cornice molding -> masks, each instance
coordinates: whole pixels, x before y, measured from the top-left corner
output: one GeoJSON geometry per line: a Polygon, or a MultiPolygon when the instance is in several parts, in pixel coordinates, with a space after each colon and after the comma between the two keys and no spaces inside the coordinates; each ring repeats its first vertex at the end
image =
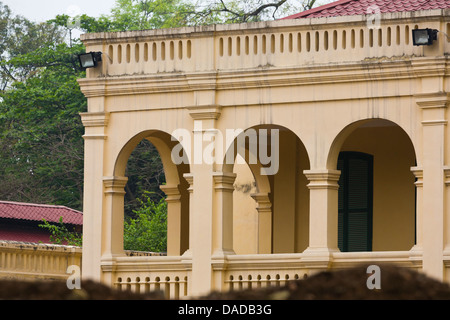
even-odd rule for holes
{"type": "Polygon", "coordinates": [[[161,94],[199,91],[204,90],[225,90],[293,86],[319,84],[397,80],[436,76],[441,77],[446,76],[450,69],[447,57],[422,58],[404,57],[381,58],[355,62],[335,64],[322,64],[293,67],[273,67],[269,66],[250,69],[242,69],[205,72],[156,74],[140,75],[127,75],[88,79],[80,79],[79,84],[86,97],[150,94],[161,94]]]}

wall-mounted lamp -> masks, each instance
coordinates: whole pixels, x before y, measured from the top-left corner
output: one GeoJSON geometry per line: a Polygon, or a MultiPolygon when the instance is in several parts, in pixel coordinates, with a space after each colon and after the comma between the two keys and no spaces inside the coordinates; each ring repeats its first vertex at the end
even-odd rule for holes
{"type": "Polygon", "coordinates": [[[439,31],[434,29],[430,29],[426,28],[427,29],[413,29],[412,32],[413,40],[413,44],[416,46],[426,45],[430,45],[434,42],[433,41],[437,40],[437,34],[439,31]]]}
{"type": "Polygon", "coordinates": [[[98,63],[102,61],[102,52],[91,52],[87,53],[78,55],[80,66],[82,69],[93,68],[97,67],[98,63]]]}

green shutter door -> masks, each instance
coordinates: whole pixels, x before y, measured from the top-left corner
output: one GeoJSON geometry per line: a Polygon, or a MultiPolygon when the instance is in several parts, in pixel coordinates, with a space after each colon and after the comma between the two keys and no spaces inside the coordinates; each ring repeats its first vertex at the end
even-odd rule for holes
{"type": "Polygon", "coordinates": [[[372,251],[372,222],[373,182],[373,157],[367,154],[355,152],[341,152],[338,161],[338,170],[342,170],[339,182],[338,215],[338,246],[340,250],[344,252],[367,251],[372,251]]]}

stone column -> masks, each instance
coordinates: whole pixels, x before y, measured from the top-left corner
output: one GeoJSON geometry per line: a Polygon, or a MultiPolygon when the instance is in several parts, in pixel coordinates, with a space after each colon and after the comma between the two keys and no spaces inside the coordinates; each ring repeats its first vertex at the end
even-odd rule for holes
{"type": "Polygon", "coordinates": [[[197,168],[194,173],[185,176],[186,180],[190,183],[190,221],[189,230],[190,244],[189,249],[183,256],[192,260],[192,269],[190,283],[190,294],[194,296],[199,296],[207,293],[211,290],[212,282],[211,256],[212,254],[212,234],[213,188],[212,174],[205,168],[197,168]]]}
{"type": "Polygon", "coordinates": [[[416,185],[416,223],[415,244],[410,251],[411,258],[414,263],[420,264],[422,263],[423,245],[423,199],[423,171],[421,167],[414,167],[410,169],[416,178],[415,187],[416,185]]]}
{"type": "Polygon", "coordinates": [[[124,177],[105,177],[103,180],[104,186],[105,200],[102,223],[101,227],[102,231],[100,238],[102,242],[102,250],[101,267],[103,272],[102,277],[103,281],[111,286],[114,282],[114,266],[116,256],[124,256],[124,204],[125,188],[128,178],[124,177]]]}
{"type": "MultiPolygon", "coordinates": [[[[444,248],[443,253],[444,275],[444,281],[450,282],[450,210],[448,202],[445,207],[444,218],[445,223],[444,226],[444,248]]],[[[445,185],[445,190],[444,194],[446,199],[450,199],[450,167],[446,166],[444,167],[445,185]]]]}
{"type": "Polygon", "coordinates": [[[236,174],[233,173],[213,172],[214,190],[214,196],[213,219],[212,223],[213,237],[212,251],[214,256],[223,256],[229,254],[234,254],[233,247],[233,200],[234,182],[236,178],[236,174]]]}
{"type": "Polygon", "coordinates": [[[83,211],[83,243],[82,266],[82,275],[83,279],[91,279],[95,281],[101,281],[101,273],[102,237],[102,223],[103,201],[104,197],[103,190],[103,178],[104,152],[105,144],[107,139],[106,130],[109,120],[109,114],[104,112],[89,112],[80,114],[85,129],[85,133],[83,137],[85,142],[84,153],[84,188],[83,211]]]}
{"type": "Polygon", "coordinates": [[[190,217],[189,234],[190,240],[189,249],[182,257],[192,260],[192,267],[190,283],[190,296],[200,296],[208,293],[213,289],[213,272],[211,262],[213,250],[213,226],[214,204],[214,187],[213,174],[215,170],[215,162],[210,156],[212,154],[204,151],[211,146],[212,138],[216,132],[216,122],[221,114],[221,107],[216,105],[207,103],[214,95],[214,91],[196,92],[196,99],[197,105],[188,108],[190,115],[194,121],[193,130],[193,155],[190,166],[191,173],[183,175],[190,184],[190,217]]]}
{"type": "Polygon", "coordinates": [[[272,253],[272,204],[269,197],[269,194],[265,193],[260,193],[251,195],[255,201],[257,205],[256,209],[258,213],[258,245],[257,249],[259,254],[268,254],[272,253]]]}
{"type": "Polygon", "coordinates": [[[309,247],[304,251],[305,257],[305,261],[310,261],[310,268],[327,268],[331,261],[331,253],[339,251],[337,243],[338,235],[338,191],[339,187],[338,182],[340,175],[340,171],[323,169],[325,170],[305,170],[304,173],[309,181],[308,187],[310,190],[310,218],[309,247]]]}
{"type": "Polygon", "coordinates": [[[181,249],[182,234],[181,213],[181,197],[180,192],[178,186],[161,185],[160,188],[166,195],[167,209],[167,256],[178,256],[182,254],[181,249]]]}
{"type": "Polygon", "coordinates": [[[233,247],[233,200],[234,182],[236,178],[236,173],[213,172],[214,194],[212,217],[212,250],[211,263],[213,271],[213,289],[216,290],[223,291],[225,287],[225,275],[227,256],[235,254],[233,247]]]}
{"type": "Polygon", "coordinates": [[[105,177],[103,180],[104,184],[105,202],[103,222],[103,257],[107,258],[123,254],[124,250],[124,244],[123,240],[124,230],[123,232],[124,224],[124,205],[125,187],[129,178],[123,177],[105,177]]]}
{"type": "Polygon", "coordinates": [[[443,280],[444,274],[443,254],[444,244],[445,201],[444,166],[446,148],[445,143],[445,128],[447,124],[446,116],[446,112],[448,97],[447,93],[429,93],[416,95],[416,102],[422,110],[423,154],[422,166],[423,170],[423,213],[422,220],[423,224],[422,228],[423,254],[423,269],[426,274],[439,280],[443,280]]]}

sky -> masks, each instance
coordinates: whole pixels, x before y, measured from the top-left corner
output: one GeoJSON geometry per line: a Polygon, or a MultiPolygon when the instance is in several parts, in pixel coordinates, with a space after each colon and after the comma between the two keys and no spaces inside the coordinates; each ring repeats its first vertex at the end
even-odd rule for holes
{"type": "Polygon", "coordinates": [[[74,16],[78,14],[86,14],[90,16],[98,17],[102,14],[109,14],[116,1],[117,0],[35,0],[0,0],[4,4],[8,6],[16,15],[21,15],[30,20],[37,22],[43,22],[53,18],[59,14],[67,14],[70,16],[74,16]]]}
{"type": "MultiPolygon", "coordinates": [[[[103,14],[109,14],[114,5],[117,0],[0,0],[4,4],[5,4],[17,15],[21,15],[30,20],[37,22],[43,22],[53,18],[59,14],[67,14],[70,16],[75,16],[79,14],[86,14],[90,16],[97,17],[103,14]]],[[[318,0],[316,4],[320,5],[332,2],[334,0],[318,0]]]]}

